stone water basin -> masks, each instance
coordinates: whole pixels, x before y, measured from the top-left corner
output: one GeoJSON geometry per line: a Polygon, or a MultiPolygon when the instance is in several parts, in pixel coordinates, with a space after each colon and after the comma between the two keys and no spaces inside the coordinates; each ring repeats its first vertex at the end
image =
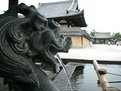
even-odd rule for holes
{"type": "MultiPolygon", "coordinates": [[[[95,70],[94,69],[93,64],[82,63],[78,63],[70,62],[66,65],[65,66],[67,70],[67,73],[70,79],[72,85],[73,91],[102,91],[102,87],[98,84],[97,83],[98,77],[95,70]]],[[[103,68],[107,69],[107,72],[112,73],[116,73],[114,74],[106,74],[106,78],[109,82],[121,81],[121,65],[117,65],[103,64],[99,64],[100,67],[103,68]]],[[[62,91],[71,91],[70,88],[69,84],[64,71],[62,70],[58,75],[53,81],[56,86],[62,91]]],[[[117,83],[109,83],[112,85],[110,86],[116,87],[120,89],[121,89],[121,82],[117,83]]]]}

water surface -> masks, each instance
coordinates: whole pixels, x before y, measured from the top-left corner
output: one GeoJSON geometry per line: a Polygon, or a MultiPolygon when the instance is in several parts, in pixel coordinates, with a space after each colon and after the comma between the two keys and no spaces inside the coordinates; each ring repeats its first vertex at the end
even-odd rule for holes
{"type": "MultiPolygon", "coordinates": [[[[98,78],[96,73],[92,64],[85,64],[83,68],[82,66],[77,66],[73,74],[72,75],[71,79],[72,85],[74,91],[102,91],[102,88],[97,83],[98,78]]],[[[99,64],[100,67],[106,69],[107,69],[107,73],[106,76],[105,76],[108,81],[108,82],[112,82],[110,84],[111,86],[116,87],[120,89],[121,89],[121,65],[111,65],[107,64],[107,65],[102,64],[104,65],[100,64],[102,65],[99,64]]]]}

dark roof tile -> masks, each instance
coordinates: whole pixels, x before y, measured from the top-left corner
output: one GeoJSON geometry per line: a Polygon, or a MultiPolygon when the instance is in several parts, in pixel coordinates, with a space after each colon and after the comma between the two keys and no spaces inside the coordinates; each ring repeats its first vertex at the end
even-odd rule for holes
{"type": "Polygon", "coordinates": [[[72,3],[72,0],[69,0],[67,1],[54,2],[48,3],[41,3],[37,9],[39,13],[43,14],[44,16],[48,18],[59,17],[68,16],[72,16],[80,13],[80,12],[77,7],[78,7],[78,3],[77,0],[75,0],[75,2],[72,8],[73,9],[69,11],[71,12],[67,13],[67,12],[70,7],[72,3]]]}
{"type": "Polygon", "coordinates": [[[45,16],[46,18],[50,18],[58,21],[63,20],[69,20],[76,26],[82,27],[86,27],[87,26],[84,18],[84,10],[80,11],[78,8],[78,0],[69,0],[67,1],[54,2],[48,3],[41,3],[37,9],[39,13],[45,16]]]}
{"type": "Polygon", "coordinates": [[[92,38],[112,38],[110,32],[95,32],[95,36],[92,38]]]}

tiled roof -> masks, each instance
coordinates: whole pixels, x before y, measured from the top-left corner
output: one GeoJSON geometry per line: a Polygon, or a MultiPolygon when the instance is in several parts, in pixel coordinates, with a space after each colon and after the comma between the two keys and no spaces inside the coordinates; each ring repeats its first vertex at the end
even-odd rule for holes
{"type": "Polygon", "coordinates": [[[83,34],[79,31],[64,31],[66,32],[61,32],[61,34],[65,35],[68,36],[66,35],[71,36],[82,36],[83,34]]]}
{"type": "Polygon", "coordinates": [[[112,38],[110,32],[95,32],[95,36],[92,38],[112,38]]]}
{"type": "Polygon", "coordinates": [[[84,18],[84,10],[80,11],[78,8],[78,0],[69,0],[65,1],[56,2],[46,3],[40,3],[39,7],[37,9],[39,13],[43,15],[47,18],[50,18],[58,21],[65,20],[69,20],[76,26],[82,27],[86,27],[87,25],[84,18]]]}
{"type": "Polygon", "coordinates": [[[67,16],[71,16],[79,14],[80,12],[78,8],[78,1],[76,0],[74,0],[75,2],[74,1],[73,6],[69,12],[68,11],[68,10],[72,4],[72,0],[69,0],[67,1],[54,2],[48,3],[40,3],[39,7],[37,8],[38,12],[44,15],[45,17],[50,18],[60,17],[67,16]]]}
{"type": "Polygon", "coordinates": [[[86,34],[82,31],[80,30],[76,31],[72,30],[74,31],[61,31],[61,35],[62,34],[65,36],[83,36],[90,40],[91,40],[91,37],[87,34],[86,34]]]}

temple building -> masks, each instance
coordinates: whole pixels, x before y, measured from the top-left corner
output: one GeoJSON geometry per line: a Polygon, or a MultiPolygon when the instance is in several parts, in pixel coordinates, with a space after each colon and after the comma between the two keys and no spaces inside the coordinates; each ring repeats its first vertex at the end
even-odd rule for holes
{"type": "Polygon", "coordinates": [[[96,44],[108,44],[108,42],[112,42],[112,38],[113,39],[110,33],[111,32],[95,32],[95,35],[92,37],[94,41],[93,43],[96,44]]]}
{"type": "Polygon", "coordinates": [[[81,27],[86,27],[87,25],[85,21],[84,14],[84,10],[80,10],[78,7],[78,0],[69,0],[65,1],[54,2],[44,3],[39,3],[39,5],[37,9],[39,13],[40,13],[46,17],[46,18],[55,20],[57,22],[61,25],[61,33],[65,35],[63,36],[71,36],[72,40],[72,47],[77,48],[85,47],[93,45],[92,44],[92,42],[90,37],[86,35],[81,32],[81,27]]]}

